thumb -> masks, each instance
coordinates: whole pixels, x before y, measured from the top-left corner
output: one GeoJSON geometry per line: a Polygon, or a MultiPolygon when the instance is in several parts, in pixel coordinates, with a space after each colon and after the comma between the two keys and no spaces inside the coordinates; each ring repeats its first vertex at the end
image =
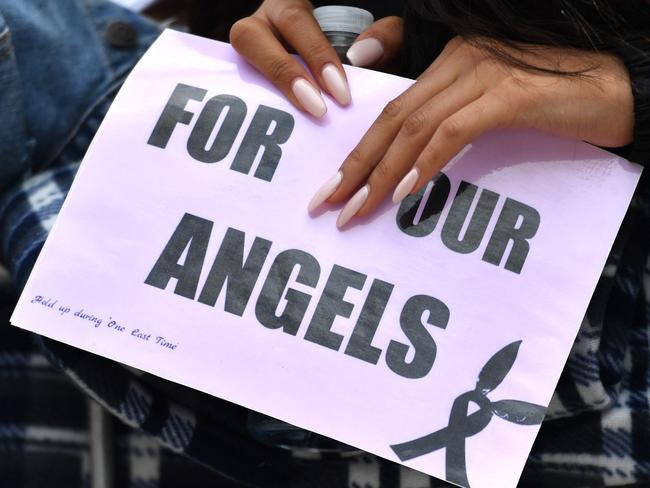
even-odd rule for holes
{"type": "Polygon", "coordinates": [[[374,23],[361,34],[347,52],[347,57],[352,65],[362,67],[370,67],[375,68],[385,66],[389,64],[396,59],[401,50],[403,42],[403,21],[400,17],[390,16],[381,19],[374,23]]]}

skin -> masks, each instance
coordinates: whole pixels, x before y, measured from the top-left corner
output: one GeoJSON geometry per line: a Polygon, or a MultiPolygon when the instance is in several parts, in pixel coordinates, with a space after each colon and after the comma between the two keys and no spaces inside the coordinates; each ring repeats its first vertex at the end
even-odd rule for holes
{"type": "MultiPolygon", "coordinates": [[[[619,58],[609,54],[539,46],[527,46],[521,50],[499,46],[519,61],[542,68],[583,74],[571,76],[545,73],[511,66],[477,46],[482,44],[457,37],[450,41],[441,54],[407,91],[389,103],[341,166],[342,182],[327,201],[336,204],[346,203],[362,186],[368,185],[369,196],[356,215],[369,215],[395,188],[404,176],[414,168],[418,171],[417,181],[410,194],[418,191],[472,140],[495,128],[532,128],[605,147],[621,147],[632,141],[634,123],[633,100],[628,72],[619,58]]],[[[288,86],[296,76],[309,76],[301,65],[290,57],[287,48],[294,48],[305,60],[314,76],[309,78],[321,88],[325,86],[318,74],[326,63],[340,64],[312,16],[309,2],[298,0],[266,0],[253,16],[238,22],[230,33],[233,47],[283,91],[294,105],[301,108],[288,86]]],[[[379,65],[387,64],[400,51],[402,34],[400,21],[394,17],[374,24],[358,38],[376,37],[386,48],[379,65]]]]}
{"type": "MultiPolygon", "coordinates": [[[[291,86],[295,79],[300,78],[308,80],[317,90],[329,92],[322,74],[323,68],[329,64],[334,64],[346,80],[345,73],[337,54],[321,30],[313,15],[313,8],[310,2],[303,0],[265,0],[254,14],[238,21],[232,27],[230,33],[230,41],[234,49],[275,85],[297,109],[304,110],[292,91],[291,86]],[[308,70],[292,56],[290,52],[297,52],[305,62],[308,70]]],[[[375,23],[359,36],[357,41],[370,37],[378,38],[384,46],[384,56],[368,67],[376,68],[386,65],[397,56],[401,47],[402,21],[396,17],[388,17],[375,23]]]]}

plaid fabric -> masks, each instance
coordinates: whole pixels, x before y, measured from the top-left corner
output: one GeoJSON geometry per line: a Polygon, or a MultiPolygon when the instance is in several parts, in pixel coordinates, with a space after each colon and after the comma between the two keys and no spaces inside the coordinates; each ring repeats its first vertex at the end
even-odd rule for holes
{"type": "MultiPolygon", "coordinates": [[[[4,325],[0,329],[0,478],[2,486],[91,486],[91,443],[97,436],[87,408],[91,397],[111,413],[112,435],[100,440],[113,452],[109,470],[116,486],[151,487],[184,486],[190,478],[195,485],[273,487],[425,488],[448,485],[398,465],[366,455],[347,458],[336,456],[313,456],[308,459],[256,443],[247,430],[247,410],[231,404],[48,339],[28,334],[4,325]]],[[[650,337],[649,316],[650,290],[648,217],[647,198],[637,198],[625,221],[598,286],[525,471],[520,486],[620,486],[650,482],[650,337]]],[[[69,189],[80,160],[107,109],[108,100],[85,123],[74,140],[50,169],[28,178],[0,196],[0,245],[2,256],[18,287],[22,287],[69,189]]],[[[16,297],[6,292],[2,295],[5,319],[16,297]]]]}

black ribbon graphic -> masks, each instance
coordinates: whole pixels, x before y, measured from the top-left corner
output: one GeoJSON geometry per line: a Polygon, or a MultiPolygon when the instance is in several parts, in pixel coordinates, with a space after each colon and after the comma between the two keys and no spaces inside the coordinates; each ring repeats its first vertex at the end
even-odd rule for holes
{"type": "Polygon", "coordinates": [[[446,448],[446,480],[462,486],[469,487],[466,468],[466,439],[479,433],[486,428],[494,415],[513,423],[521,425],[535,425],[542,422],[545,411],[543,406],[516,400],[504,400],[493,402],[486,395],[496,388],[505,378],[511,369],[516,359],[521,341],[517,341],[506,346],[492,356],[481,370],[474,390],[466,392],[457,397],[452,406],[448,426],[430,434],[404,443],[390,446],[401,461],[405,461],[446,448]],[[468,415],[470,403],[475,403],[479,409],[468,415]]]}

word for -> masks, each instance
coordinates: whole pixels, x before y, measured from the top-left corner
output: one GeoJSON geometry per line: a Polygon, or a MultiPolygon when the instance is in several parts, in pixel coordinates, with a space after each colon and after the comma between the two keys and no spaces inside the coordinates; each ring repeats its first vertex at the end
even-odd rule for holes
{"type": "MultiPolygon", "coordinates": [[[[247,106],[243,100],[233,95],[222,94],[210,98],[204,105],[187,139],[187,151],[192,158],[203,163],[215,163],[223,160],[229,154],[246,118],[247,106]]],[[[230,169],[249,175],[260,149],[264,150],[254,175],[255,177],[270,182],[278,166],[282,153],[281,145],[287,142],[294,128],[295,122],[292,114],[261,104],[257,109],[232,162],[230,169]]],[[[148,140],[149,145],[165,149],[178,124],[190,125],[195,114],[185,109],[189,100],[204,101],[207,90],[179,83],[172,93],[157,122],[148,140]]]]}

